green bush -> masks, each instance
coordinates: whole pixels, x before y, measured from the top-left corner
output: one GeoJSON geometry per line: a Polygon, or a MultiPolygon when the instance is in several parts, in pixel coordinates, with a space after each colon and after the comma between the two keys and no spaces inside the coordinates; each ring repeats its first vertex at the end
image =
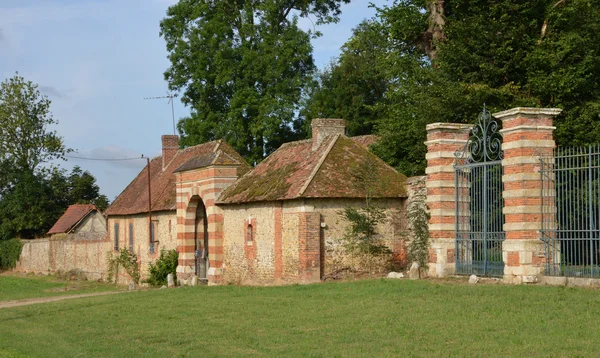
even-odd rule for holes
{"type": "Polygon", "coordinates": [[[12,239],[8,240],[0,240],[0,271],[14,268],[20,256],[22,250],[23,244],[20,239],[12,239]]]}
{"type": "Polygon", "coordinates": [[[124,268],[126,272],[131,278],[135,284],[139,284],[140,275],[139,264],[138,260],[137,255],[131,252],[126,248],[121,248],[117,256],[113,255],[112,250],[109,254],[107,259],[108,267],[108,281],[110,282],[114,279],[115,283],[118,283],[119,268],[124,268]]]}
{"type": "Polygon", "coordinates": [[[176,270],[178,263],[178,252],[175,250],[166,250],[162,249],[159,259],[154,263],[150,263],[149,272],[149,277],[146,282],[152,286],[156,286],[159,287],[167,284],[167,277],[171,272],[174,276],[175,281],[176,279],[176,270]]]}

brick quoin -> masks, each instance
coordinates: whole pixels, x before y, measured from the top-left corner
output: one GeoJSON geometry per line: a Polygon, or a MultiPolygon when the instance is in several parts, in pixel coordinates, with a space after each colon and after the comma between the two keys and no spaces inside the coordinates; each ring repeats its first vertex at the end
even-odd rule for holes
{"type": "Polygon", "coordinates": [[[274,265],[275,263],[274,274],[275,282],[279,283],[282,278],[283,270],[283,254],[282,231],[282,204],[278,202],[278,204],[274,209],[274,265]]]}
{"type": "Polygon", "coordinates": [[[316,212],[304,212],[299,214],[299,255],[298,270],[301,281],[307,283],[320,281],[320,214],[316,212]]]}

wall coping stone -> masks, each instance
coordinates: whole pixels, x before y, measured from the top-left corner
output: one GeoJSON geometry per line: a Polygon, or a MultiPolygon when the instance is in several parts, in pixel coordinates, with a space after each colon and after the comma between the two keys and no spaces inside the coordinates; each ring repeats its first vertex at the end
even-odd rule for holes
{"type": "Polygon", "coordinates": [[[494,113],[493,112],[492,116],[498,119],[505,120],[515,118],[522,118],[535,117],[544,118],[553,117],[559,115],[563,110],[559,108],[545,108],[523,107],[518,107],[512,109],[494,113]]]}
{"type": "Polygon", "coordinates": [[[467,124],[449,123],[435,122],[437,123],[433,123],[426,125],[426,130],[428,131],[439,130],[444,129],[448,131],[460,131],[468,129],[470,130],[473,126],[472,124],[467,124]]]}

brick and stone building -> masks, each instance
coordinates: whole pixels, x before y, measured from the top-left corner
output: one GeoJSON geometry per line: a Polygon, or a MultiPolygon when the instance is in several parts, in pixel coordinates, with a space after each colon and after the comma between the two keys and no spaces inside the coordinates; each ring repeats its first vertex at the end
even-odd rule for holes
{"type": "Polygon", "coordinates": [[[67,208],[64,214],[60,217],[47,234],[54,238],[75,236],[88,239],[102,239],[106,234],[106,220],[100,211],[92,204],[73,204],[67,208]]]}
{"type": "MultiPolygon", "coordinates": [[[[180,284],[191,284],[195,276],[204,283],[272,284],[319,282],[324,276],[339,269],[358,270],[373,270],[374,266],[381,267],[388,261],[405,255],[406,225],[405,220],[406,178],[369,151],[367,147],[377,139],[373,136],[345,137],[345,122],[340,119],[314,119],[312,139],[286,143],[252,169],[232,147],[220,140],[179,150],[178,136],[166,135],[162,137],[162,155],[153,159],[124,190],[106,211],[107,232],[104,238],[94,243],[94,247],[68,246],[60,248],[62,262],[48,270],[65,269],[74,264],[86,266],[82,270],[104,278],[103,265],[110,254],[125,248],[137,255],[143,279],[147,276],[149,264],[158,259],[161,250],[177,249],[179,256],[177,274],[180,284]],[[339,213],[345,208],[364,206],[366,197],[385,209],[388,219],[379,225],[379,241],[393,253],[377,257],[374,262],[355,252],[349,253],[343,246],[343,239],[349,224],[339,213]],[[75,252],[81,257],[74,259],[67,254],[75,252]]],[[[30,265],[25,258],[18,268],[23,271],[49,264],[46,259],[41,265],[30,265]]],[[[32,257],[48,248],[32,244],[28,249],[32,257]]],[[[56,257],[52,252],[41,256],[56,257]]],[[[118,278],[126,283],[127,276],[118,278]]]]}

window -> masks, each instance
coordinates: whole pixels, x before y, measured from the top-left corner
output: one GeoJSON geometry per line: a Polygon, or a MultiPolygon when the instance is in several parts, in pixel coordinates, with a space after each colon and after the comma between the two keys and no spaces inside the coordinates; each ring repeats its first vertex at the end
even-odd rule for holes
{"type": "Polygon", "coordinates": [[[114,250],[117,251],[119,250],[119,223],[115,223],[114,226],[114,250]]]}
{"type": "Polygon", "coordinates": [[[152,221],[150,225],[150,235],[149,252],[152,254],[156,253],[155,252],[155,245],[157,241],[156,238],[156,234],[158,223],[158,221],[152,221]]]}
{"type": "Polygon", "coordinates": [[[250,223],[247,227],[246,237],[246,241],[248,242],[252,242],[253,240],[253,227],[250,223]]]}
{"type": "Polygon", "coordinates": [[[129,226],[129,250],[132,254],[134,251],[134,234],[133,223],[130,223],[129,226]]]}

